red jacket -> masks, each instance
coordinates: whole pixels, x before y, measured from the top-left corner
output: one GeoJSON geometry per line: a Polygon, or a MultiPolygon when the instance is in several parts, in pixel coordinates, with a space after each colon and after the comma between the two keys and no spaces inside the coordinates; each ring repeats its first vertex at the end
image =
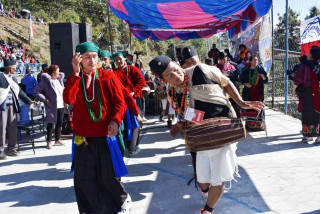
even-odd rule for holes
{"type": "Polygon", "coordinates": [[[146,84],[146,82],[144,78],[139,69],[134,66],[128,65],[127,66],[127,71],[126,68],[122,69],[114,69],[113,73],[114,72],[117,75],[121,82],[124,87],[128,89],[130,93],[132,92],[136,92],[135,93],[133,97],[136,98],[142,98],[142,89],[146,84]]]}
{"type": "Polygon", "coordinates": [[[247,49],[246,48],[247,51],[243,57],[244,58],[241,58],[241,53],[240,55],[240,59],[242,59],[242,62],[245,64],[245,67],[250,67],[251,66],[250,59],[251,55],[252,57],[252,53],[247,49]]]}
{"type": "MultiPolygon", "coordinates": [[[[140,115],[139,110],[136,103],[134,99],[131,95],[127,88],[126,88],[121,85],[123,94],[124,95],[124,99],[130,111],[131,112],[136,116],[140,115]]],[[[113,72],[112,69],[111,72],[113,72]]]]}
{"type": "MultiPolygon", "coordinates": [[[[73,73],[67,80],[63,95],[65,103],[69,104],[73,104],[73,115],[74,113],[73,122],[74,125],[73,130],[75,135],[87,137],[99,137],[108,135],[108,126],[111,121],[113,121],[120,125],[125,113],[127,107],[123,96],[121,84],[116,76],[111,71],[107,71],[99,68],[99,81],[95,79],[95,84],[99,84],[102,103],[102,119],[97,122],[91,120],[88,112],[81,83],[81,75],[77,76],[73,73]]],[[[98,117],[98,101],[96,91],[95,92],[95,99],[90,103],[94,113],[98,117]]],[[[93,82],[92,82],[87,90],[88,98],[92,100],[92,92],[93,82]]],[[[84,75],[85,82],[87,82],[88,77],[84,75]]],[[[93,72],[91,76],[93,80],[93,72]]]]}

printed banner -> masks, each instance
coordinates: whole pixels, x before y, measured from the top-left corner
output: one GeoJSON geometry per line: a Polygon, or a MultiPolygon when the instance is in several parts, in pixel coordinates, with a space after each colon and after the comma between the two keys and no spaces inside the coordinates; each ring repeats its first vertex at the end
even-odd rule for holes
{"type": "Polygon", "coordinates": [[[272,61],[271,57],[272,55],[272,31],[271,16],[269,12],[267,15],[263,17],[261,21],[256,24],[252,26],[244,32],[234,36],[230,41],[230,49],[234,51],[232,53],[235,59],[239,58],[239,44],[245,44],[250,51],[254,54],[258,55],[260,62],[268,74],[269,70],[270,72],[272,61]]]}
{"type": "Polygon", "coordinates": [[[301,55],[307,55],[309,52],[312,46],[319,46],[320,48],[320,15],[309,19],[302,22],[300,27],[301,47],[301,55]]]}
{"type": "Polygon", "coordinates": [[[304,44],[320,40],[320,15],[315,17],[314,17],[304,21],[301,23],[300,30],[301,40],[301,44],[304,44]]]}

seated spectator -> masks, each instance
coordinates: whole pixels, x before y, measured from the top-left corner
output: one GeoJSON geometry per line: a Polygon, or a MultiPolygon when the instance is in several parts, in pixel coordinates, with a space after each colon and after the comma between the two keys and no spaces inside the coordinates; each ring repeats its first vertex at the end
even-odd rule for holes
{"type": "Polygon", "coordinates": [[[16,15],[16,10],[14,6],[11,11],[11,13],[13,17],[13,19],[16,15]]]}
{"type": "Polygon", "coordinates": [[[35,58],[36,57],[32,56],[29,62],[33,64],[37,63],[35,58]]]}
{"type": "Polygon", "coordinates": [[[33,96],[33,92],[34,88],[38,85],[38,83],[35,77],[34,78],[31,74],[30,68],[29,70],[27,67],[25,76],[21,79],[21,83],[25,85],[26,87],[26,93],[28,97],[32,100],[36,99],[35,98],[34,94],[33,96]]]}
{"type": "Polygon", "coordinates": [[[225,49],[224,52],[228,58],[232,61],[233,61],[233,57],[230,52],[229,49],[225,49]]]}

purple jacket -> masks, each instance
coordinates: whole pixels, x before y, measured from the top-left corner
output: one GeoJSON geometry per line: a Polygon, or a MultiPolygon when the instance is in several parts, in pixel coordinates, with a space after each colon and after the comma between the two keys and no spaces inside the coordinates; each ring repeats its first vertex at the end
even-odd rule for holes
{"type": "MultiPolygon", "coordinates": [[[[52,80],[50,75],[44,72],[41,76],[41,81],[36,87],[33,92],[34,96],[38,98],[41,102],[44,102],[47,98],[51,103],[50,107],[45,103],[46,116],[45,121],[49,123],[53,123],[55,124],[57,120],[57,97],[52,80]]],[[[59,81],[62,86],[63,84],[63,80],[65,76],[65,74],[61,72],[60,72],[58,80],[59,81]]]]}
{"type": "Polygon", "coordinates": [[[305,64],[301,64],[299,67],[299,68],[295,75],[294,80],[294,84],[298,86],[301,85],[303,85],[305,87],[311,87],[311,83],[312,79],[311,80],[311,75],[312,69],[311,71],[310,67],[305,64]]]}

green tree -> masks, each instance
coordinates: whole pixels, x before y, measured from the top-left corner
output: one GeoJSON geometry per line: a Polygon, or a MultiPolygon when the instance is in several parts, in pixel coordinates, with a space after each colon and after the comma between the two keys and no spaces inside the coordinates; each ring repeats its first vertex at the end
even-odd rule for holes
{"type": "Polygon", "coordinates": [[[35,17],[43,18],[44,20],[48,20],[49,18],[48,13],[47,13],[42,9],[41,9],[37,11],[33,14],[31,14],[35,17]]]}
{"type": "Polygon", "coordinates": [[[70,9],[67,9],[60,12],[57,18],[57,20],[60,22],[75,22],[77,23],[81,21],[80,18],[80,17],[74,10],[70,9]]]}
{"type": "Polygon", "coordinates": [[[313,6],[310,10],[310,14],[309,15],[304,18],[307,19],[320,15],[320,11],[318,7],[317,6],[313,6]]]}
{"type": "MultiPolygon", "coordinates": [[[[296,12],[289,8],[289,23],[288,28],[289,50],[294,51],[300,51],[300,43],[299,45],[300,39],[300,28],[299,13],[296,12]]],[[[279,22],[276,26],[276,28],[274,31],[274,46],[279,49],[285,49],[285,41],[286,21],[286,15],[285,13],[282,17],[278,14],[279,18],[279,22]]]]}

